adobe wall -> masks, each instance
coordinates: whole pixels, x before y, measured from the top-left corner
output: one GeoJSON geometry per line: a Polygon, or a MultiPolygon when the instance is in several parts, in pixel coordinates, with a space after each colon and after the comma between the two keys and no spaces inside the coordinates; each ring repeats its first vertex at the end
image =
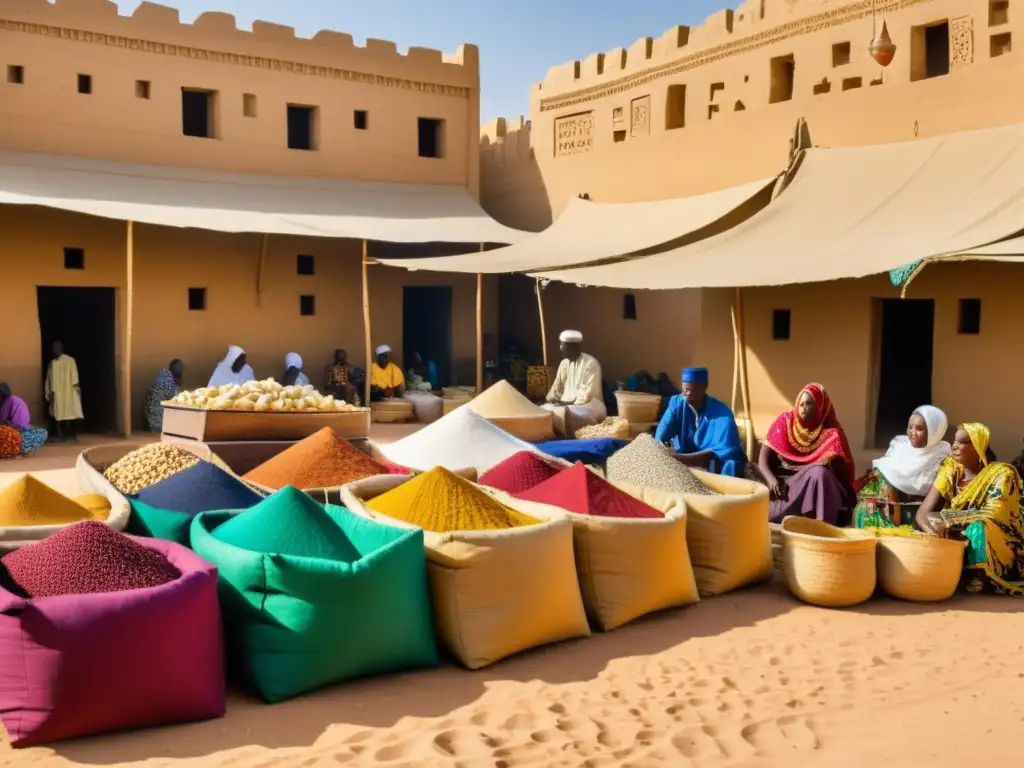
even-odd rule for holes
{"type": "Polygon", "coordinates": [[[483,185],[503,191],[489,200],[488,211],[502,222],[514,227],[537,220],[536,194],[543,195],[555,217],[570,197],[587,192],[594,201],[637,201],[692,195],[773,175],[784,168],[795,122],[805,116],[815,145],[837,147],[891,142],[1023,121],[1024,103],[1014,86],[1024,75],[1024,65],[1006,41],[1024,37],[1023,0],[877,0],[878,23],[884,19],[898,48],[894,62],[884,70],[866,52],[872,36],[871,0],[747,0],[737,11],[719,11],[698,28],[678,27],[617,49],[553,67],[531,91],[528,152],[517,136],[518,171],[510,171],[510,152],[485,138],[482,151],[483,185]],[[950,74],[921,80],[923,26],[944,21],[949,22],[950,74]],[[793,63],[792,96],[779,87],[783,59],[793,63]]]}
{"type": "Polygon", "coordinates": [[[479,67],[477,47],[465,44],[453,55],[417,46],[400,55],[394,42],[370,39],[360,48],[348,34],[323,30],[310,39],[297,38],[293,28],[256,20],[250,32],[238,29],[233,15],[215,12],[202,13],[193,24],[181,24],[177,10],[144,1],[131,16],[118,16],[116,3],[100,0],[5,0],[0,11],[0,65],[23,67],[24,83],[14,83],[0,71],[0,146],[10,150],[68,154],[248,172],[465,185],[477,196],[479,183],[479,67]],[[216,140],[182,136],[181,88],[217,91],[216,140]],[[318,151],[308,152],[287,149],[286,107],[289,103],[318,107],[318,151]],[[420,158],[417,149],[417,117],[444,119],[444,159],[420,158]],[[256,96],[255,117],[243,114],[243,93],[256,96]],[[78,93],[78,74],[91,75],[93,93],[78,93]],[[368,129],[355,129],[353,110],[368,112],[368,129]],[[136,95],[136,80],[149,82],[149,99],[136,95]]]}
{"type": "MultiPolygon", "coordinates": [[[[318,384],[335,348],[346,347],[354,365],[364,365],[365,353],[361,295],[360,244],[355,241],[277,236],[269,238],[262,299],[258,307],[256,291],[261,236],[231,234],[136,225],[132,362],[133,421],[139,429],[145,394],[152,375],[176,356],[184,359],[186,387],[203,386],[231,343],[244,347],[257,376],[281,378],[285,353],[299,352],[311,381],[318,384]],[[187,290],[191,287],[207,288],[207,310],[188,311],[187,290]],[[295,265],[298,252],[315,255],[316,276],[297,276],[295,265]],[[315,316],[299,316],[299,295],[317,296],[315,316]]],[[[0,354],[0,376],[28,401],[35,420],[46,421],[41,389],[40,346],[36,286],[103,286],[116,288],[118,304],[117,346],[119,362],[124,326],[124,290],[126,282],[125,223],[36,207],[0,206],[0,260],[4,265],[4,301],[0,306],[0,325],[19,332],[6,334],[0,354]],[[63,247],[84,248],[87,267],[81,271],[64,269],[63,247]]],[[[475,370],[475,276],[413,272],[376,265],[370,267],[372,344],[388,343],[399,360],[403,353],[403,285],[448,285],[453,287],[452,356],[458,370],[475,370]]],[[[484,333],[497,333],[496,278],[485,282],[484,333]]]]}

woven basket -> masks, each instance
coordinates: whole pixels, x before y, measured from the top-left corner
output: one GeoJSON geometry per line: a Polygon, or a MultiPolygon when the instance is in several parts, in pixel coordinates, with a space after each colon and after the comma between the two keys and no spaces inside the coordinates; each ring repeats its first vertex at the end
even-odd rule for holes
{"type": "Polygon", "coordinates": [[[391,398],[371,403],[372,421],[376,423],[401,423],[415,420],[415,410],[412,402],[398,398],[391,398]]]}
{"type": "Polygon", "coordinates": [[[620,390],[615,392],[618,408],[618,415],[632,423],[648,424],[656,421],[661,401],[661,396],[645,393],[629,392],[620,390]]]}
{"type": "Polygon", "coordinates": [[[535,443],[549,440],[554,436],[553,415],[550,411],[544,411],[535,416],[500,418],[488,418],[487,421],[515,437],[528,442],[535,443]]]}
{"type": "Polygon", "coordinates": [[[771,539],[772,555],[774,568],[779,571],[782,571],[782,557],[784,538],[781,525],[776,523],[769,523],[771,539]]]}
{"type": "Polygon", "coordinates": [[[541,399],[545,398],[550,390],[553,381],[554,373],[554,369],[550,367],[540,366],[529,366],[527,369],[526,379],[527,395],[532,399],[541,399]]]}
{"type": "Polygon", "coordinates": [[[450,387],[442,387],[442,396],[445,398],[452,398],[457,399],[462,398],[467,400],[470,399],[476,395],[476,391],[475,387],[461,386],[454,386],[450,387]]]}
{"type": "Polygon", "coordinates": [[[782,530],[784,541],[782,553],[782,569],[789,589],[797,598],[809,604],[832,608],[847,607],[862,603],[873,594],[876,584],[876,548],[878,540],[872,533],[861,530],[839,528],[819,521],[798,516],[790,516],[783,519],[782,530]]]}
{"type": "Polygon", "coordinates": [[[888,533],[886,529],[876,530],[878,535],[877,556],[878,582],[883,591],[895,598],[916,602],[938,602],[950,598],[956,590],[962,571],[966,541],[940,538],[916,532],[909,535],[888,533]]]}

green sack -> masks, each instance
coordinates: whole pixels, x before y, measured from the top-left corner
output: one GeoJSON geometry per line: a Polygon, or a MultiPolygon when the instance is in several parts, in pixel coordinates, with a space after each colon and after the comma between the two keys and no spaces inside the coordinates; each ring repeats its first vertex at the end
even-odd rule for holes
{"type": "Polygon", "coordinates": [[[386,526],[354,514],[341,507],[323,506],[294,488],[288,486],[248,510],[202,513],[193,520],[190,533],[193,551],[218,567],[229,668],[251,683],[267,702],[277,702],[332,683],[356,677],[438,665],[438,657],[428,593],[423,531],[386,526]]]}
{"type": "Polygon", "coordinates": [[[137,536],[168,540],[186,546],[190,546],[190,529],[194,516],[186,513],[153,507],[137,500],[129,499],[131,510],[131,515],[125,532],[137,536]]]}

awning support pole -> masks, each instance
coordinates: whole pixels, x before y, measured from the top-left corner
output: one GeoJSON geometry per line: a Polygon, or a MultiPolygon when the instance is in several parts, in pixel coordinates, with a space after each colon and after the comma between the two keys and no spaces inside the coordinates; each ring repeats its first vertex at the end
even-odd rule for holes
{"type": "Polygon", "coordinates": [[[371,323],[368,275],[367,241],[363,239],[362,244],[362,297],[365,351],[364,396],[363,407],[369,407],[371,387],[371,371],[373,359],[373,351],[371,347],[371,323]]]}
{"type": "MultiPolygon", "coordinates": [[[[478,394],[483,391],[484,385],[484,370],[485,366],[483,356],[483,330],[482,309],[483,279],[481,273],[477,273],[476,280],[476,390],[478,394]]],[[[481,244],[481,251],[483,251],[483,244],[481,244]]]]}
{"type": "Polygon", "coordinates": [[[748,460],[755,461],[754,452],[755,443],[754,428],[750,404],[749,382],[746,364],[747,360],[745,340],[742,289],[736,287],[733,311],[734,341],[738,352],[738,369],[744,413],[747,424],[746,433],[746,449],[748,460]]]}
{"type": "Polygon", "coordinates": [[[121,384],[122,396],[122,424],[124,437],[130,437],[132,432],[132,343],[134,272],[134,230],[132,220],[127,220],[126,225],[126,264],[125,307],[122,360],[123,362],[121,384]]]}
{"type": "Polygon", "coordinates": [[[256,301],[257,307],[262,306],[262,298],[264,286],[265,269],[265,265],[268,248],[269,234],[262,234],[261,250],[258,265],[256,293],[256,301]]]}
{"type": "Polygon", "coordinates": [[[546,330],[542,294],[542,288],[540,278],[536,279],[535,287],[537,298],[542,346],[542,360],[544,368],[548,368],[548,354],[546,330]]]}

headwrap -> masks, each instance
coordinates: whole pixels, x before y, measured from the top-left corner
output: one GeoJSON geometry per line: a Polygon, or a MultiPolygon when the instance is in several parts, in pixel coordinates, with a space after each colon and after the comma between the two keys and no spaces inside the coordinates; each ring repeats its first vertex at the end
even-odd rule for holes
{"type": "Polygon", "coordinates": [[[235,345],[230,345],[226,356],[216,367],[208,383],[208,387],[215,387],[227,384],[243,384],[255,378],[252,367],[247,364],[240,369],[237,373],[232,370],[233,365],[240,355],[244,355],[244,349],[235,345]]]}
{"type": "Polygon", "coordinates": [[[378,356],[390,353],[392,351],[390,346],[384,344],[376,347],[376,355],[378,356]]]}
{"type": "Polygon", "coordinates": [[[559,337],[559,343],[582,343],[583,339],[583,336],[581,332],[574,330],[563,330],[559,337]]]}
{"type": "Polygon", "coordinates": [[[781,458],[792,464],[800,465],[829,464],[836,458],[845,462],[848,476],[839,478],[852,484],[856,476],[853,457],[846,436],[836,416],[830,398],[822,385],[813,383],[803,388],[797,397],[793,408],[777,417],[768,430],[765,441],[781,458]],[[811,395],[816,407],[816,415],[812,423],[802,423],[798,414],[799,400],[804,393],[811,395]]]}
{"type": "Polygon", "coordinates": [[[287,370],[294,367],[301,370],[303,366],[303,359],[296,353],[292,352],[285,355],[285,369],[287,370]]]}
{"type": "Polygon", "coordinates": [[[709,380],[709,373],[707,367],[686,367],[682,369],[681,377],[681,381],[685,383],[700,383],[707,384],[709,380]]]}
{"type": "Polygon", "coordinates": [[[987,466],[989,462],[987,456],[990,440],[990,431],[988,427],[981,423],[966,423],[958,425],[958,429],[962,430],[966,432],[973,446],[976,451],[983,466],[987,466]]]}
{"type": "Polygon", "coordinates": [[[924,496],[933,485],[942,461],[949,456],[951,449],[950,444],[943,439],[948,428],[947,418],[943,411],[931,405],[923,405],[913,412],[924,420],[927,430],[927,444],[921,448],[912,447],[908,435],[900,435],[893,439],[885,456],[873,461],[873,467],[884,477],[887,482],[901,492],[914,496],[924,496]]]}

